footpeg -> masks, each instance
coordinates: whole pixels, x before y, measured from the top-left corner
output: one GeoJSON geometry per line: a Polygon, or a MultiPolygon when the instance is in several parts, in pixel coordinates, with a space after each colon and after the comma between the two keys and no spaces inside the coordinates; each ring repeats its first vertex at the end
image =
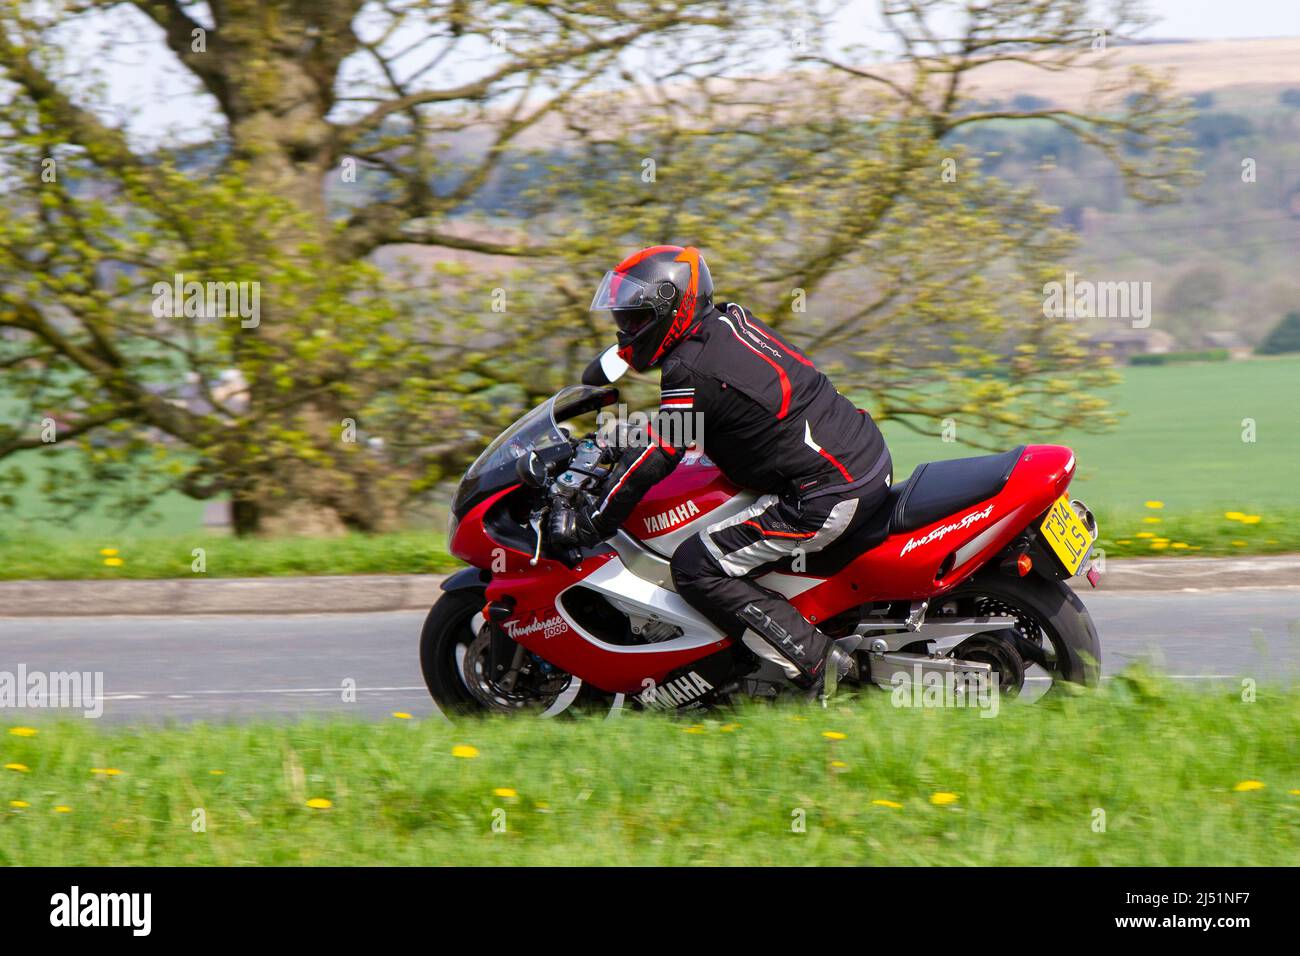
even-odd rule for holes
{"type": "Polygon", "coordinates": [[[908,631],[915,632],[919,630],[923,623],[928,607],[928,600],[913,602],[906,620],[905,626],[908,631]]]}

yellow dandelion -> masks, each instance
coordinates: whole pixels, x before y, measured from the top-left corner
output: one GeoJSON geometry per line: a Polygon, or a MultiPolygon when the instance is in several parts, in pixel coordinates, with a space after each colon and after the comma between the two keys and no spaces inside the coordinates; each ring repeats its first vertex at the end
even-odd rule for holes
{"type": "Polygon", "coordinates": [[[120,769],[114,768],[92,768],[91,771],[93,775],[116,776],[121,774],[120,769]]]}
{"type": "Polygon", "coordinates": [[[834,769],[839,770],[847,769],[848,765],[846,762],[837,759],[830,762],[830,766],[834,769]]]}
{"type": "Polygon", "coordinates": [[[1227,520],[1234,521],[1240,521],[1246,517],[1244,513],[1237,511],[1224,512],[1224,516],[1227,520]]]}
{"type": "Polygon", "coordinates": [[[1150,500],[1145,502],[1145,508],[1156,510],[1164,508],[1164,502],[1157,500],[1150,500]]]}
{"type": "Polygon", "coordinates": [[[1168,542],[1162,541],[1152,541],[1150,544],[1151,549],[1158,550],[1163,550],[1168,548],[1168,542]]]}
{"type": "Polygon", "coordinates": [[[838,731],[823,731],[822,735],[825,739],[838,741],[846,739],[847,735],[838,731]]]}
{"type": "Polygon", "coordinates": [[[1150,532],[1139,532],[1134,536],[1140,539],[1146,539],[1153,538],[1156,536],[1150,532]]]}
{"type": "Polygon", "coordinates": [[[683,729],[683,733],[697,734],[706,733],[706,728],[702,725],[696,724],[683,729]]]}
{"type": "Polygon", "coordinates": [[[115,557],[119,555],[118,549],[114,548],[104,548],[99,550],[99,554],[104,557],[115,557]]]}
{"type": "Polygon", "coordinates": [[[313,809],[328,809],[333,806],[332,802],[325,798],[311,798],[306,801],[306,806],[313,809]]]}
{"type": "Polygon", "coordinates": [[[412,714],[405,712],[392,712],[391,716],[398,719],[404,720],[408,720],[412,719],[412,714]]]}
{"type": "Polygon", "coordinates": [[[29,767],[21,763],[5,763],[5,769],[17,772],[25,773],[30,772],[29,767]]]}
{"type": "Polygon", "coordinates": [[[1247,547],[1248,542],[1241,540],[1234,540],[1230,543],[1235,547],[1247,547]]]}
{"type": "Polygon", "coordinates": [[[934,805],[939,806],[946,806],[955,803],[959,800],[959,795],[952,792],[939,791],[932,794],[929,801],[934,805]]]}
{"type": "Polygon", "coordinates": [[[519,795],[515,789],[506,787],[501,787],[493,789],[493,795],[504,798],[515,798],[519,795]]]}
{"type": "Polygon", "coordinates": [[[124,564],[123,559],[116,557],[105,558],[103,563],[107,566],[112,567],[119,567],[124,564]]]}
{"type": "Polygon", "coordinates": [[[59,813],[72,813],[72,807],[67,805],[56,805],[53,809],[54,812],[59,813]]]}
{"type": "Polygon", "coordinates": [[[28,802],[21,800],[9,800],[9,806],[16,809],[23,809],[31,807],[28,802]]]}
{"type": "Polygon", "coordinates": [[[891,800],[883,799],[877,799],[872,801],[872,805],[894,809],[901,809],[903,805],[902,804],[891,800]]]}
{"type": "Polygon", "coordinates": [[[1147,524],[1157,524],[1162,522],[1161,518],[1153,516],[1148,516],[1143,518],[1143,522],[1147,524]]]}
{"type": "Polygon", "coordinates": [[[732,732],[738,729],[742,726],[740,723],[729,723],[723,725],[719,728],[721,732],[732,732]]]}
{"type": "Polygon", "coordinates": [[[214,769],[209,771],[210,775],[216,776],[220,776],[225,774],[225,770],[214,769]]]}
{"type": "Polygon", "coordinates": [[[1244,780],[1236,784],[1233,788],[1235,792],[1250,792],[1264,789],[1266,785],[1263,782],[1255,780],[1244,780]]]}
{"type": "Polygon", "coordinates": [[[1262,517],[1258,515],[1243,515],[1241,519],[1240,518],[1241,523],[1248,525],[1254,525],[1260,523],[1262,517]]]}
{"type": "Polygon", "coordinates": [[[1189,549],[1190,546],[1185,542],[1178,541],[1172,543],[1171,547],[1175,549],[1189,549]]]}
{"type": "Polygon", "coordinates": [[[1300,789],[1292,789],[1288,791],[1290,795],[1300,796],[1300,789]]]}
{"type": "Polygon", "coordinates": [[[452,749],[451,753],[455,757],[466,759],[472,759],[479,756],[479,750],[475,747],[471,745],[455,745],[452,749]]]}
{"type": "Polygon", "coordinates": [[[1131,544],[1131,539],[1118,539],[1116,543],[1120,545],[1126,545],[1131,544]]]}
{"type": "Polygon", "coordinates": [[[33,737],[38,734],[38,730],[30,727],[14,727],[9,729],[8,734],[21,737],[33,737]]]}

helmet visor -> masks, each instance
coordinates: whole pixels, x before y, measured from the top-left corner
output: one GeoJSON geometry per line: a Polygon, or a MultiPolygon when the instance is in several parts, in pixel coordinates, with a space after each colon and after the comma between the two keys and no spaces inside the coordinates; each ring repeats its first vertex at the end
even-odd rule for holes
{"type": "Polygon", "coordinates": [[[612,313],[620,331],[627,333],[635,332],[655,316],[656,288],[634,277],[614,271],[606,273],[597,289],[590,306],[590,311],[608,311],[612,313]]]}

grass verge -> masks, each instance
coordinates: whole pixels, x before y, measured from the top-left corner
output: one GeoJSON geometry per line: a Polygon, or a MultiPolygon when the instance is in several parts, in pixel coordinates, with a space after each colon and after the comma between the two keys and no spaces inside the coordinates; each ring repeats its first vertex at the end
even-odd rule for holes
{"type": "Polygon", "coordinates": [[[356,534],[335,538],[244,539],[210,533],[158,537],[110,536],[81,539],[62,537],[34,541],[0,535],[0,580],[156,579],[161,578],[286,576],[344,574],[408,574],[450,571],[464,565],[445,552],[445,535],[428,532],[401,532],[369,536],[356,534]],[[203,571],[195,571],[195,549],[202,549],[203,571]]]}
{"type": "Polygon", "coordinates": [[[1300,846],[1300,691],[1265,690],[1253,704],[1221,693],[1196,693],[1130,674],[1100,691],[1034,705],[1005,702],[995,720],[969,710],[895,709],[883,693],[820,710],[756,706],[691,722],[644,714],[573,721],[482,720],[452,726],[441,721],[342,722],[100,731],[81,722],[38,724],[33,737],[0,730],[0,863],[11,865],[155,864],[292,865],[357,864],[1216,865],[1295,864],[1300,846]]]}
{"type": "Polygon", "coordinates": [[[1099,547],[1105,550],[1107,557],[1163,557],[1243,555],[1300,552],[1300,508],[1274,508],[1256,511],[1206,511],[1178,512],[1163,507],[1140,510],[1110,511],[1099,509],[1095,512],[1100,528],[1099,547]]]}
{"type": "MultiPolygon", "coordinates": [[[[197,577],[244,577],[348,574],[402,574],[447,572],[463,566],[446,552],[444,535],[428,532],[403,532],[370,536],[353,535],[337,538],[241,539],[210,533],[158,537],[112,536],[83,539],[59,537],[36,541],[0,535],[0,580],[156,579],[197,577]],[[204,572],[194,570],[195,548],[203,549],[204,572]]],[[[1300,509],[1273,509],[1256,514],[1233,512],[1251,521],[1227,518],[1223,512],[1178,513],[1163,509],[1117,512],[1097,511],[1101,532],[1099,543],[1109,557],[1212,556],[1300,552],[1300,509]]]]}

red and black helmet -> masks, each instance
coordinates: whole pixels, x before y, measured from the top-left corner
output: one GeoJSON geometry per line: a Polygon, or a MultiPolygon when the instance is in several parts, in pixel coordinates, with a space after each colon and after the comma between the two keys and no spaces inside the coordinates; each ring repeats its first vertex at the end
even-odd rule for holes
{"type": "Polygon", "coordinates": [[[638,372],[656,366],[670,350],[689,335],[713,305],[713,283],[705,262],[698,248],[660,245],[647,248],[626,258],[604,276],[591,303],[591,311],[610,311],[618,327],[619,356],[638,372]]]}

